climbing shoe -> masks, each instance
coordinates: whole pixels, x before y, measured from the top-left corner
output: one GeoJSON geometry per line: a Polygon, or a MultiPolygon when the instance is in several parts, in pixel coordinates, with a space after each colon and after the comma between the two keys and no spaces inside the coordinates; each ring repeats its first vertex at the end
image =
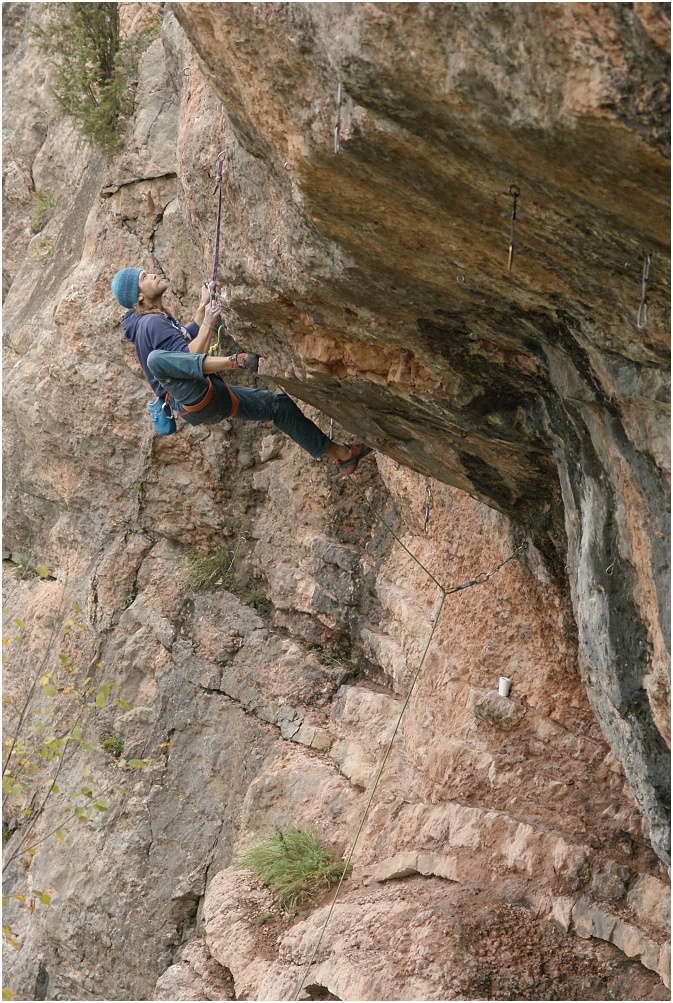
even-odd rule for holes
{"type": "Polygon", "coordinates": [[[341,472],[346,475],[350,475],[354,473],[357,468],[359,461],[364,457],[373,451],[371,447],[368,447],[362,443],[356,443],[351,447],[351,453],[350,457],[342,461],[334,460],[335,464],[339,467],[341,472]]]}
{"type": "Polygon", "coordinates": [[[259,356],[252,353],[240,353],[236,355],[236,367],[248,372],[254,373],[258,373],[259,356]]]}

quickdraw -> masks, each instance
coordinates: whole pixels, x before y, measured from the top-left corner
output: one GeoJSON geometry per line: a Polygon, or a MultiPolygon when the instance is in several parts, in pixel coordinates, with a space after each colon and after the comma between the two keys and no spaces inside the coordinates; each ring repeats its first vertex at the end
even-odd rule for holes
{"type": "Polygon", "coordinates": [[[428,529],[430,517],[430,511],[432,503],[432,492],[429,481],[428,481],[426,485],[425,510],[424,517],[424,536],[428,537],[428,529]]]}
{"type": "Polygon", "coordinates": [[[520,196],[520,189],[515,185],[511,185],[509,189],[509,195],[513,198],[513,203],[511,213],[511,225],[510,242],[508,258],[508,272],[511,272],[514,253],[515,231],[516,212],[517,206],[517,200],[520,196]]]}
{"type": "Polygon", "coordinates": [[[340,82],[337,89],[336,106],[336,119],[334,129],[334,153],[337,154],[340,152],[340,140],[341,118],[342,92],[342,85],[340,82]]]}
{"type": "Polygon", "coordinates": [[[647,299],[649,276],[652,255],[648,252],[644,252],[644,257],[642,279],[642,291],[641,302],[637,314],[637,328],[642,329],[648,324],[648,303],[647,299]]]}

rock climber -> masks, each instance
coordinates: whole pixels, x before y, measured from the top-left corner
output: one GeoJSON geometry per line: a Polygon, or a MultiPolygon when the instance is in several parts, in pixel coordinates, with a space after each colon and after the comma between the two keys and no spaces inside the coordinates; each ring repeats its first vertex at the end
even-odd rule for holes
{"type": "Polygon", "coordinates": [[[208,285],[204,285],[194,321],[185,328],[162,306],[162,297],[169,284],[157,275],[140,268],[126,267],[116,273],[111,284],[116,301],[128,310],[121,322],[125,337],[134,344],[139,362],[157,399],[170,395],[173,410],[190,424],[214,424],[230,416],[252,421],[270,421],[316,459],[326,456],[332,459],[344,474],[352,474],[363,457],[373,450],[362,443],[347,446],[334,442],[306,417],[287,394],[224,384],[220,372],[237,369],[257,373],[259,357],[251,353],[240,353],[230,356],[208,356],[208,352],[214,332],[219,327],[219,316],[210,309],[208,285]]]}

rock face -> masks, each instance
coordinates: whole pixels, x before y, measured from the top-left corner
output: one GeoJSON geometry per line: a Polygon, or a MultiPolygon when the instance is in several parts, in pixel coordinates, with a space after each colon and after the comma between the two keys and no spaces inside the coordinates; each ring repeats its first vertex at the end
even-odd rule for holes
{"type": "Polygon", "coordinates": [[[657,725],[666,704],[667,515],[665,431],[655,431],[666,397],[668,275],[668,163],[665,158],[666,52],[635,9],[554,5],[498,8],[449,4],[377,8],[324,4],[292,9],[241,5],[216,14],[210,4],[176,5],[175,10],[229,116],[223,136],[230,210],[223,279],[232,285],[232,308],[245,320],[247,341],[267,353],[279,341],[276,367],[290,370],[281,384],[410,467],[461,488],[505,513],[531,534],[555,577],[568,565],[584,680],[595,712],[652,823],[655,844],[666,855],[666,748],[657,725]],[[647,328],[634,327],[641,296],[641,246],[656,255],[647,328]],[[508,186],[519,186],[517,267],[506,272],[508,186]],[[344,89],[340,153],[330,150],[337,83],[344,89]],[[239,168],[255,157],[254,207],[249,175],[239,168]],[[265,226],[254,227],[251,214],[264,202],[265,226]],[[261,65],[250,73],[250,38],[261,65]]]}
{"type": "MultiPolygon", "coordinates": [[[[31,910],[10,899],[7,918],[21,946],[8,948],[6,983],[21,999],[291,999],[327,914],[320,901],[304,920],[281,913],[259,880],[230,866],[237,853],[274,825],[310,826],[341,853],[349,848],[446,587],[500,565],[523,541],[527,550],[484,583],[448,596],[353,858],[353,867],[308,980],[309,998],[400,999],[502,998],[666,999],[670,913],[667,880],[668,728],[666,327],[668,302],[667,8],[659,4],[166,4],[162,32],[140,58],[134,114],[111,162],[85,145],[48,97],[48,69],[25,30],[46,5],[3,4],[5,132],[5,557],[46,561],[53,578],[16,580],[7,562],[6,608],[26,623],[26,642],[8,646],[6,696],[20,701],[43,657],[55,659],[54,625],[75,602],[88,620],[69,656],[122,685],[130,711],[105,707],[97,736],[122,742],[125,758],[146,759],[147,770],[121,767],[110,753],[86,768],[85,752],[67,753],[60,780],[67,787],[89,767],[102,785],[123,787],[97,821],[11,860],[5,878],[16,895],[51,888],[53,906],[31,910]],[[136,263],[163,270],[170,283],[169,309],[186,320],[212,266],[214,164],[225,153],[221,283],[226,290],[228,341],[263,354],[272,386],[285,387],[326,430],[350,433],[378,450],[361,465],[356,486],[270,428],[236,421],[152,436],[145,405],[150,397],[108,286],[116,268],[136,263]],[[185,554],[214,547],[230,555],[230,579],[195,592],[185,573],[185,554]],[[647,324],[638,328],[643,252],[651,253],[647,324]],[[37,196],[48,191],[57,199],[50,219],[30,233],[37,196]],[[507,270],[513,185],[519,186],[512,272],[507,270]],[[340,153],[333,152],[337,86],[341,83],[340,153]],[[511,699],[497,696],[500,675],[513,680],[511,699]],[[403,550],[369,507],[370,503],[402,539],[403,550]]],[[[30,823],[10,799],[6,856],[15,853],[30,823]]],[[[160,12],[157,4],[123,4],[127,35],[160,12]]],[[[60,825],[55,801],[40,814],[32,840],[60,825]]]]}

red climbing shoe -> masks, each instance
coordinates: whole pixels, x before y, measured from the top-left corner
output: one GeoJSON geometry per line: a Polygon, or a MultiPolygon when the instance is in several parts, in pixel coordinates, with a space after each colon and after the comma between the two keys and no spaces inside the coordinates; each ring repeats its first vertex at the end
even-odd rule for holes
{"type": "Polygon", "coordinates": [[[355,443],[351,448],[351,453],[350,457],[342,461],[334,461],[344,475],[350,475],[354,473],[357,468],[359,461],[364,457],[373,451],[371,447],[368,447],[362,443],[355,443]]]}
{"type": "Polygon", "coordinates": [[[257,373],[258,371],[259,356],[252,353],[238,353],[235,357],[235,363],[236,367],[248,372],[257,373]]]}

